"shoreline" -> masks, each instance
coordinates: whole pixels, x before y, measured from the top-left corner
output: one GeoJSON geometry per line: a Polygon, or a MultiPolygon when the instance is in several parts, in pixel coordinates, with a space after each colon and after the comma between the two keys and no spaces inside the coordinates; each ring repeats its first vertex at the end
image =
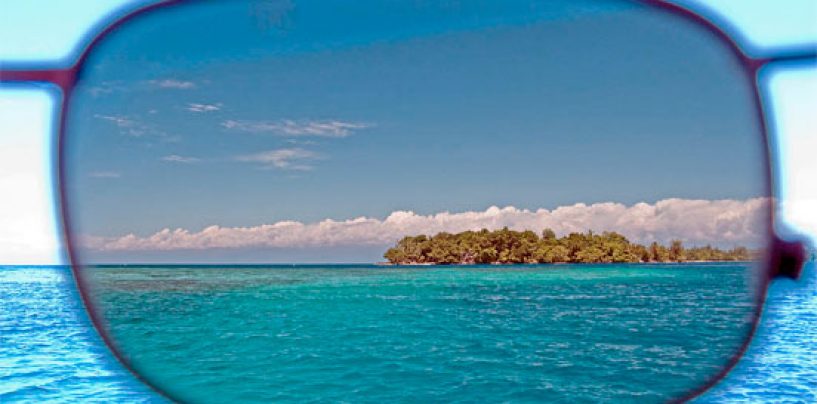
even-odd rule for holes
{"type": "MultiPolygon", "coordinates": [[[[394,266],[417,267],[440,266],[463,267],[508,266],[542,266],[547,265],[551,266],[582,265],[617,265],[688,264],[743,263],[760,262],[756,260],[718,260],[690,261],[676,262],[610,262],[588,263],[569,262],[555,263],[405,263],[373,262],[299,263],[170,263],[97,263],[82,265],[81,268],[93,269],[98,268],[112,268],[137,269],[141,267],[152,268],[173,268],[196,267],[209,268],[232,267],[240,268],[269,267],[287,268],[298,267],[319,267],[324,266],[347,267],[385,267],[394,266]]],[[[60,269],[70,271],[74,268],[70,265],[32,265],[0,264],[0,270],[25,268],[34,269],[60,269]]]]}
{"type": "Polygon", "coordinates": [[[658,262],[654,261],[646,262],[598,262],[594,263],[572,262],[544,263],[503,263],[499,262],[485,263],[404,263],[378,262],[371,264],[377,266],[415,266],[419,267],[426,266],[514,266],[558,265],[610,265],[633,264],[697,264],[726,263],[743,263],[760,262],[756,260],[690,260],[686,261],[670,261],[658,262]]]}

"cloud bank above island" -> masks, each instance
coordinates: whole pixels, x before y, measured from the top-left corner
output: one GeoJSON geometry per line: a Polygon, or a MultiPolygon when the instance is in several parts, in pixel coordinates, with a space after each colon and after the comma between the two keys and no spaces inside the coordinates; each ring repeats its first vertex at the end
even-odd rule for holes
{"type": "Polygon", "coordinates": [[[347,220],[326,219],[312,224],[293,221],[282,221],[250,227],[222,227],[214,224],[199,231],[167,228],[146,236],[130,234],[119,237],[85,237],[80,241],[85,248],[100,251],[158,251],[262,248],[299,248],[390,245],[406,235],[431,234],[444,231],[457,232],[486,228],[490,230],[506,227],[516,230],[542,230],[549,227],[559,235],[590,230],[598,232],[617,231],[635,242],[648,243],[653,241],[666,242],[672,239],[680,239],[688,245],[700,245],[709,244],[721,246],[743,245],[752,246],[761,244],[767,232],[766,222],[769,210],[770,198],[708,200],[676,199],[660,200],[654,204],[638,203],[630,206],[612,202],[589,204],[579,203],[550,210],[545,209],[529,210],[509,206],[502,208],[493,206],[483,211],[445,212],[423,215],[408,211],[395,211],[384,218],[360,217],[347,220]]]}

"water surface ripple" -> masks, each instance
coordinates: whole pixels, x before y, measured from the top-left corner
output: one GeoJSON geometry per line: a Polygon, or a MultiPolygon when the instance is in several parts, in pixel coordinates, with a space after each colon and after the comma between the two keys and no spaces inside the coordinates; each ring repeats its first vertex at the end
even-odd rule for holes
{"type": "Polygon", "coordinates": [[[777,280],[772,284],[759,329],[746,354],[728,376],[698,401],[704,403],[741,402],[816,403],[817,399],[817,269],[814,262],[807,264],[799,281],[777,280]]]}
{"type": "Polygon", "coordinates": [[[159,400],[116,363],[88,321],[73,287],[73,280],[67,267],[0,267],[0,402],[71,402],[112,401],[137,403],[158,402],[159,400]]]}
{"type": "Polygon", "coordinates": [[[194,402],[413,401],[455,402],[502,401],[662,402],[686,391],[719,370],[745,335],[753,306],[744,264],[697,264],[649,265],[557,265],[458,267],[297,266],[281,267],[107,267],[90,269],[101,313],[108,319],[111,335],[136,368],[174,397],[194,402]]]}
{"type": "MultiPolygon", "coordinates": [[[[0,402],[162,402],[113,361],[91,329],[78,303],[68,269],[64,267],[0,267],[0,402]]],[[[817,277],[812,263],[807,268],[800,282],[778,281],[773,284],[761,327],[747,355],[724,381],[697,401],[706,403],[735,402],[817,402],[817,353],[812,346],[817,339],[817,277]]],[[[349,386],[362,376],[356,372],[329,367],[330,371],[347,372],[339,383],[317,380],[314,384],[349,386]]],[[[464,356],[460,368],[467,368],[466,364],[485,363],[485,358],[464,356]]],[[[395,358],[414,354],[406,347],[395,346],[395,358]]],[[[380,363],[382,369],[394,371],[395,363],[380,363]]],[[[496,305],[501,298],[494,297],[494,302],[486,296],[486,305],[496,305]]],[[[308,354],[293,356],[294,362],[308,359],[308,354]]],[[[510,373],[506,385],[519,384],[510,373]]],[[[621,344],[617,348],[625,355],[629,344],[621,344]]],[[[409,377],[392,389],[413,382],[409,377]]],[[[383,301],[401,301],[399,297],[384,297],[383,301]]],[[[524,397],[513,396],[507,400],[526,401],[524,397]]],[[[366,327],[359,324],[357,331],[365,334],[366,327]]],[[[518,355],[516,361],[527,361],[524,355],[518,355]]],[[[551,345],[550,349],[559,350],[559,345],[551,345]]],[[[177,283],[175,289],[185,287],[177,283]]],[[[404,330],[407,334],[418,330],[404,330]]],[[[403,374],[412,374],[410,368],[403,374]]]]}

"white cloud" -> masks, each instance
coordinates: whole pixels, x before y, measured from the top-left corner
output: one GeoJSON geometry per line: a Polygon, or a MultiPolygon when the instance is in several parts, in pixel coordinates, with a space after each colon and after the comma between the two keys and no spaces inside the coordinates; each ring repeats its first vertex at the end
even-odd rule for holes
{"type": "Polygon", "coordinates": [[[313,223],[303,223],[296,221],[284,221],[250,227],[222,227],[214,225],[197,232],[184,229],[165,229],[145,237],[130,234],[115,238],[103,238],[93,237],[86,239],[86,245],[94,249],[111,251],[130,250],[196,250],[214,248],[290,248],[334,246],[390,245],[406,235],[433,234],[441,231],[456,232],[468,230],[509,228],[518,230],[551,228],[561,235],[576,231],[618,231],[634,241],[644,243],[655,241],[666,242],[677,237],[689,245],[711,244],[728,246],[733,244],[754,245],[761,242],[766,233],[765,220],[769,211],[769,200],[764,197],[744,200],[700,200],[668,199],[659,201],[654,204],[640,203],[629,206],[613,202],[564,206],[552,210],[540,209],[533,211],[510,206],[502,208],[493,206],[485,210],[455,213],[443,212],[431,215],[419,215],[410,211],[395,211],[383,219],[364,217],[339,221],[328,219],[313,223]]]}
{"type": "Polygon", "coordinates": [[[95,114],[94,117],[98,119],[104,120],[112,123],[121,128],[126,128],[131,127],[135,125],[135,121],[132,120],[124,116],[118,115],[109,115],[95,114]]]}
{"type": "Polygon", "coordinates": [[[286,143],[294,145],[298,145],[313,146],[318,144],[318,142],[311,140],[290,139],[286,139],[286,143]]]}
{"type": "Polygon", "coordinates": [[[126,87],[119,81],[105,81],[97,85],[93,86],[87,89],[87,90],[93,97],[97,97],[110,94],[117,92],[126,91],[126,87]]]}
{"type": "Polygon", "coordinates": [[[109,122],[119,128],[121,134],[133,137],[152,136],[161,137],[168,141],[173,140],[167,136],[167,133],[157,129],[152,125],[144,123],[123,115],[111,115],[95,114],[94,117],[101,120],[109,122]]]}
{"type": "Polygon", "coordinates": [[[354,133],[354,131],[371,127],[371,124],[356,122],[347,122],[335,120],[298,120],[283,119],[275,121],[253,121],[229,120],[222,122],[222,126],[228,129],[253,133],[270,133],[281,136],[303,136],[334,137],[338,138],[348,136],[354,133]]]}
{"type": "Polygon", "coordinates": [[[112,171],[95,171],[97,172],[93,172],[89,173],[89,177],[96,178],[102,178],[106,179],[121,178],[121,173],[112,171]]]}
{"type": "Polygon", "coordinates": [[[173,154],[172,155],[168,155],[161,158],[162,161],[176,163],[193,163],[201,161],[199,158],[177,155],[173,154]]]}
{"type": "Polygon", "coordinates": [[[155,86],[160,88],[173,89],[192,89],[196,87],[195,83],[188,81],[179,80],[173,79],[164,79],[160,80],[150,80],[149,83],[155,86]]]}
{"type": "Polygon", "coordinates": [[[307,162],[320,158],[317,154],[311,151],[300,148],[282,148],[249,155],[235,157],[238,161],[259,163],[266,167],[290,170],[306,171],[314,168],[307,162]]]}
{"type": "Polygon", "coordinates": [[[219,103],[215,104],[190,103],[189,103],[186,109],[189,111],[198,113],[209,112],[220,111],[222,104],[219,103]]]}

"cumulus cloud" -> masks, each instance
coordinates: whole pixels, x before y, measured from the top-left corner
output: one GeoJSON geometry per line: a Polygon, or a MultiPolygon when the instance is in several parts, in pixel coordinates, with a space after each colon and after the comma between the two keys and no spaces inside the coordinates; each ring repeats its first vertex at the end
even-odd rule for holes
{"type": "Polygon", "coordinates": [[[193,163],[201,161],[199,158],[171,154],[161,158],[162,161],[174,163],[193,163]]]}
{"type": "Polygon", "coordinates": [[[150,80],[149,82],[150,84],[160,88],[171,89],[192,89],[196,87],[195,83],[190,81],[186,81],[174,79],[164,79],[160,80],[150,80]]]}
{"type": "Polygon", "coordinates": [[[259,163],[265,167],[289,170],[307,171],[313,168],[308,162],[320,158],[317,154],[311,151],[300,148],[282,148],[249,155],[235,157],[237,161],[259,163]]]}
{"type": "Polygon", "coordinates": [[[367,128],[372,126],[371,124],[356,122],[347,122],[335,120],[301,120],[299,121],[287,119],[273,121],[253,121],[229,120],[222,122],[222,126],[228,129],[253,133],[269,133],[281,136],[302,136],[333,137],[337,138],[346,137],[358,130],[367,128]]]}
{"type": "Polygon", "coordinates": [[[664,242],[677,238],[689,245],[758,245],[766,234],[765,219],[769,211],[769,198],[755,198],[744,200],[708,200],[664,199],[653,204],[639,203],[629,206],[613,202],[599,203],[588,205],[581,203],[549,210],[545,209],[532,210],[493,206],[483,211],[472,211],[455,213],[445,212],[424,216],[410,211],[395,211],[383,219],[363,217],[346,220],[327,219],[312,223],[285,221],[249,227],[224,227],[213,225],[198,231],[183,229],[165,229],[144,237],[132,234],[111,238],[90,237],[84,241],[88,247],[102,251],[185,250],[198,250],[216,248],[292,248],[334,246],[390,245],[406,235],[433,234],[441,231],[456,232],[486,228],[491,230],[506,227],[518,230],[551,228],[559,235],[590,230],[599,231],[618,231],[634,241],[644,243],[655,241],[664,242]]]}
{"type": "Polygon", "coordinates": [[[222,104],[219,103],[215,104],[190,103],[189,103],[186,109],[189,111],[198,113],[209,112],[220,111],[222,104]]]}

